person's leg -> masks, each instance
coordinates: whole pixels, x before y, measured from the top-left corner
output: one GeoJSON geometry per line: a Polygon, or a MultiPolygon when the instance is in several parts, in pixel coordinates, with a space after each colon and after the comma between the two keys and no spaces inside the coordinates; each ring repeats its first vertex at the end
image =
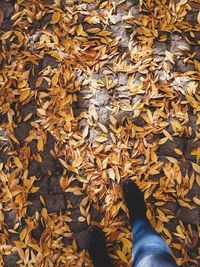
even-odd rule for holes
{"type": "Polygon", "coordinates": [[[125,201],[129,210],[130,220],[132,226],[133,240],[133,247],[132,251],[133,259],[133,267],[173,267],[177,266],[170,253],[170,250],[165,242],[160,236],[152,227],[146,217],[146,205],[144,199],[143,193],[139,189],[131,180],[127,180],[124,184],[123,188],[125,201]]]}
{"type": "Polygon", "coordinates": [[[132,227],[133,239],[133,247],[132,251],[133,259],[133,266],[136,267],[173,267],[177,266],[170,253],[169,248],[165,242],[155,230],[154,230],[146,218],[136,218],[133,223],[132,227]]]}
{"type": "Polygon", "coordinates": [[[102,231],[96,227],[94,226],[90,226],[87,231],[86,238],[86,243],[87,249],[93,263],[94,267],[112,267],[109,257],[107,253],[106,245],[104,236],[102,231]]]}

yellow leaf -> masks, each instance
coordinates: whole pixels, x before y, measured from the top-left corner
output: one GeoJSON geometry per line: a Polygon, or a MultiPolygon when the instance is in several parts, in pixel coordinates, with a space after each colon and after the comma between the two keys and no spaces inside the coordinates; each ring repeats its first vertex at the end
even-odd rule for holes
{"type": "Polygon", "coordinates": [[[63,166],[67,169],[68,169],[68,165],[63,159],[59,158],[59,160],[63,166]]]}
{"type": "Polygon", "coordinates": [[[37,112],[41,115],[46,115],[46,110],[42,109],[37,109],[37,112]]]}
{"type": "Polygon", "coordinates": [[[95,141],[102,143],[108,140],[108,138],[103,136],[100,136],[96,138],[95,141]]]}
{"type": "Polygon", "coordinates": [[[107,31],[102,31],[97,34],[101,36],[106,36],[111,35],[111,32],[107,31]]]}
{"type": "Polygon", "coordinates": [[[167,229],[163,227],[163,229],[162,229],[165,235],[171,239],[172,237],[168,229],[167,229]]]}
{"type": "Polygon", "coordinates": [[[180,3],[180,5],[183,5],[187,3],[189,1],[187,0],[181,0],[180,3]]]}
{"type": "Polygon", "coordinates": [[[175,64],[174,60],[173,59],[173,54],[171,52],[167,51],[166,52],[166,61],[167,59],[170,63],[175,64]]]}
{"type": "Polygon", "coordinates": [[[118,250],[117,249],[117,254],[122,261],[128,264],[128,261],[125,255],[122,251],[118,250]]]}
{"type": "Polygon", "coordinates": [[[83,30],[83,26],[80,24],[79,24],[76,29],[77,35],[80,36],[88,36],[88,34],[83,30]]]}
{"type": "Polygon", "coordinates": [[[44,145],[43,140],[41,139],[39,139],[37,143],[37,147],[38,151],[43,151],[44,145]]]}
{"type": "Polygon", "coordinates": [[[183,152],[179,149],[175,148],[174,151],[177,153],[175,154],[182,155],[183,155],[183,152]]]}
{"type": "Polygon", "coordinates": [[[158,210],[158,214],[159,218],[162,222],[167,222],[170,220],[165,216],[164,211],[163,213],[160,209],[156,209],[158,210]]]}
{"type": "Polygon", "coordinates": [[[200,205],[200,199],[196,197],[193,197],[193,202],[198,205],[200,205]]]}
{"type": "Polygon", "coordinates": [[[192,166],[195,171],[199,173],[200,173],[200,166],[197,164],[192,162],[192,166]]]}
{"type": "Polygon", "coordinates": [[[168,139],[173,140],[172,136],[169,134],[170,133],[165,130],[163,130],[163,133],[168,139]]]}
{"type": "Polygon", "coordinates": [[[84,20],[84,22],[86,22],[90,24],[96,24],[100,23],[100,18],[96,16],[91,16],[93,17],[86,17],[84,20]]]}
{"type": "Polygon", "coordinates": [[[148,220],[151,220],[152,218],[152,214],[150,209],[148,208],[146,213],[148,220]]]}
{"type": "Polygon", "coordinates": [[[108,130],[107,129],[103,124],[99,123],[98,124],[99,126],[104,133],[108,133],[108,130]]]}
{"type": "Polygon", "coordinates": [[[61,177],[60,180],[60,185],[63,190],[65,190],[67,188],[68,184],[68,179],[67,179],[63,177],[61,177]]]}
{"type": "Polygon", "coordinates": [[[57,85],[59,76],[59,73],[55,73],[54,76],[53,76],[51,81],[53,86],[57,85]]]}
{"type": "Polygon", "coordinates": [[[24,80],[18,84],[18,88],[24,88],[27,84],[27,80],[24,80]]]}
{"type": "Polygon", "coordinates": [[[12,31],[8,31],[6,32],[1,36],[1,40],[5,40],[9,38],[13,32],[12,31]]]}
{"type": "Polygon", "coordinates": [[[22,163],[18,157],[14,157],[14,162],[17,167],[22,169],[23,167],[22,163]]]}
{"type": "Polygon", "coordinates": [[[126,238],[122,238],[122,240],[121,240],[124,246],[125,247],[129,249],[132,248],[132,242],[126,238]]]}
{"type": "Polygon", "coordinates": [[[198,24],[200,25],[200,10],[197,17],[198,24]]]}
{"type": "Polygon", "coordinates": [[[50,22],[51,24],[55,24],[59,21],[61,16],[60,12],[55,12],[52,16],[52,18],[50,22]]]}
{"type": "Polygon", "coordinates": [[[43,197],[40,195],[40,199],[41,203],[45,206],[45,202],[43,197]]]}
{"type": "Polygon", "coordinates": [[[90,4],[88,3],[92,3],[96,0],[83,0],[83,2],[90,4]]]}
{"type": "Polygon", "coordinates": [[[25,228],[21,231],[20,235],[20,239],[22,242],[25,238],[27,231],[27,229],[25,228]]]}
{"type": "Polygon", "coordinates": [[[178,45],[178,49],[180,49],[182,51],[189,51],[190,49],[188,47],[180,45],[179,47],[178,45]]]}
{"type": "Polygon", "coordinates": [[[175,158],[171,157],[165,157],[172,163],[177,163],[177,160],[175,158]]]}
{"type": "Polygon", "coordinates": [[[160,139],[158,143],[160,145],[164,144],[168,139],[169,138],[165,137],[161,139],[160,139]]]}
{"type": "Polygon", "coordinates": [[[73,167],[77,167],[80,166],[83,161],[83,157],[81,157],[77,158],[77,159],[73,161],[72,165],[73,167]]]}
{"type": "Polygon", "coordinates": [[[152,113],[148,108],[147,111],[147,115],[151,123],[153,123],[153,118],[152,113]]]}
{"type": "Polygon", "coordinates": [[[59,160],[61,163],[66,169],[71,171],[77,174],[78,174],[78,172],[77,168],[74,167],[69,165],[63,160],[59,158],[59,160]]]}
{"type": "Polygon", "coordinates": [[[98,119],[98,115],[95,108],[95,105],[94,104],[90,106],[88,110],[89,115],[93,117],[96,122],[98,119]]]}
{"type": "Polygon", "coordinates": [[[82,136],[83,138],[87,137],[89,130],[89,125],[86,125],[86,126],[83,131],[82,134],[82,136]]]}
{"type": "Polygon", "coordinates": [[[34,244],[30,244],[29,242],[28,246],[32,248],[38,252],[39,253],[41,253],[41,250],[39,246],[34,244]]]}
{"type": "Polygon", "coordinates": [[[108,171],[109,176],[114,182],[115,178],[115,173],[113,169],[111,168],[109,168],[108,171]]]}
{"type": "Polygon", "coordinates": [[[19,98],[20,102],[23,102],[26,98],[27,100],[28,95],[29,97],[30,92],[29,88],[28,90],[26,90],[21,93],[19,98]]]}
{"type": "Polygon", "coordinates": [[[37,191],[41,188],[37,187],[32,187],[31,189],[31,193],[39,192],[37,191]]]}
{"type": "Polygon", "coordinates": [[[20,32],[18,31],[14,31],[14,32],[16,35],[18,39],[20,45],[21,44],[22,44],[24,39],[24,35],[20,32]]]}

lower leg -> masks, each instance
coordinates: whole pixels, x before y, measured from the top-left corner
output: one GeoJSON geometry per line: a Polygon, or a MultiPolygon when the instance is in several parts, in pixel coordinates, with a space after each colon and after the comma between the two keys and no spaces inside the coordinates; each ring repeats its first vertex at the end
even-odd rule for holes
{"type": "Polygon", "coordinates": [[[134,220],[132,227],[133,239],[133,247],[132,251],[133,259],[133,266],[136,267],[164,267],[162,266],[169,267],[173,267],[177,266],[175,262],[170,253],[170,249],[165,242],[155,230],[151,226],[147,219],[139,218],[134,220]]]}
{"type": "Polygon", "coordinates": [[[170,250],[165,242],[152,227],[146,217],[146,205],[144,199],[143,193],[139,189],[136,184],[129,180],[124,183],[123,189],[125,201],[129,210],[130,220],[132,226],[133,238],[133,248],[132,252],[133,256],[133,267],[140,267],[173,267],[177,266],[175,262],[170,254],[170,250]]]}

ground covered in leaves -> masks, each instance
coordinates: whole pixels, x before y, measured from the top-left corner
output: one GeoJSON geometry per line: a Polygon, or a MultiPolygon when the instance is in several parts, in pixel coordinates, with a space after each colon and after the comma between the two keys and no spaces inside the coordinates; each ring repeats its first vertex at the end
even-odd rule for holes
{"type": "Polygon", "coordinates": [[[132,178],[144,192],[148,207],[147,215],[151,223],[171,247],[177,263],[181,266],[197,266],[200,259],[198,244],[200,233],[200,201],[199,196],[200,174],[200,133],[199,129],[200,119],[200,46],[200,5],[198,0],[110,0],[106,1],[86,0],[2,0],[0,4],[0,198],[0,266],[91,266],[90,258],[85,251],[85,231],[90,224],[96,224],[105,232],[109,253],[116,266],[129,266],[131,262],[131,234],[121,189],[122,181],[132,178]]]}

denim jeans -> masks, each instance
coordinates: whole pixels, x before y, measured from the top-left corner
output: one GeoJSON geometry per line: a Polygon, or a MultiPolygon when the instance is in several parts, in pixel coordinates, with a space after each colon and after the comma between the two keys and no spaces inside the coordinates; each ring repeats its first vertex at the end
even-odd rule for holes
{"type": "Polygon", "coordinates": [[[178,266],[171,255],[169,248],[165,242],[153,228],[150,224],[147,219],[140,218],[136,218],[132,226],[133,240],[133,247],[132,251],[133,261],[133,267],[176,267],[178,266]]]}

